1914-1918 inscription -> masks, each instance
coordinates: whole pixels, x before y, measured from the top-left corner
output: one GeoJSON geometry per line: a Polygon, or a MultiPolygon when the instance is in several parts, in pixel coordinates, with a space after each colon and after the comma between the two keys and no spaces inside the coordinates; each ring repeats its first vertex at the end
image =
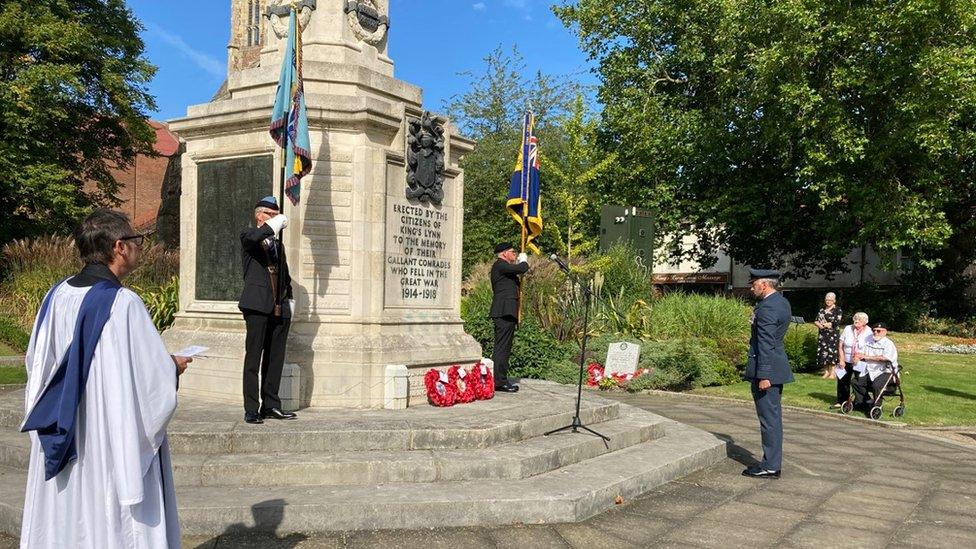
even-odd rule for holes
{"type": "Polygon", "coordinates": [[[238,301],[243,285],[241,258],[240,231],[254,222],[253,215],[256,200],[271,193],[273,178],[272,155],[259,156],[202,162],[197,165],[197,213],[195,298],[199,300],[238,301]]]}
{"type": "Polygon", "coordinates": [[[387,219],[386,252],[384,269],[386,280],[385,305],[395,307],[420,305],[439,308],[452,306],[450,283],[452,278],[451,244],[453,240],[453,221],[450,213],[442,209],[388,196],[387,219]]]}

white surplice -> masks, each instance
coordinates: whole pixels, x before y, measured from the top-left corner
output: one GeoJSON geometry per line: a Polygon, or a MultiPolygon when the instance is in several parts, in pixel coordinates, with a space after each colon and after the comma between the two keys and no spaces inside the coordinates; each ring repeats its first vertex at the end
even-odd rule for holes
{"type": "MultiPolygon", "coordinates": [[[[171,548],[181,546],[172,471],[165,429],[176,408],[176,369],[141,299],[130,290],[120,289],[96,348],[78,413],[76,432],[77,460],[67,465],[55,478],[45,482],[44,455],[36,433],[31,431],[31,448],[20,547],[33,549],[52,548],[171,548]]],[[[70,344],[81,303],[90,287],[76,288],[62,282],[54,291],[44,323],[34,326],[26,359],[28,374],[25,405],[28,414],[51,379],[70,344]]]]}

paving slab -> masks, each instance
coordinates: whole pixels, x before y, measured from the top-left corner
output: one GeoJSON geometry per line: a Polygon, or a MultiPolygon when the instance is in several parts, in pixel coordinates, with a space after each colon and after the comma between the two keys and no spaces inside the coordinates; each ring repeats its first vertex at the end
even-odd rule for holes
{"type": "Polygon", "coordinates": [[[801,524],[794,528],[778,545],[783,547],[813,549],[821,549],[825,547],[862,548],[876,548],[885,546],[892,534],[891,532],[876,532],[863,529],[851,528],[838,528],[836,524],[816,521],[809,521],[801,524]]]}
{"type": "Polygon", "coordinates": [[[910,528],[904,528],[900,529],[892,542],[900,545],[931,548],[936,547],[954,548],[969,547],[976,547],[976,533],[971,528],[967,529],[956,528],[941,524],[932,524],[924,523],[914,525],[910,528]]]}
{"type": "Polygon", "coordinates": [[[501,549],[563,549],[572,547],[552,526],[505,526],[507,527],[492,528],[487,530],[489,536],[496,546],[501,549]]]}

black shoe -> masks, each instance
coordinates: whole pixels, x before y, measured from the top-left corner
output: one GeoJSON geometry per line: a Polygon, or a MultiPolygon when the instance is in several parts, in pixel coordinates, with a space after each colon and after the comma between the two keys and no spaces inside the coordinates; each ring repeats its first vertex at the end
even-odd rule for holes
{"type": "Polygon", "coordinates": [[[756,466],[752,466],[745,469],[742,473],[743,476],[758,478],[780,478],[781,474],[779,470],[774,471],[766,470],[756,466]]]}
{"type": "Polygon", "coordinates": [[[509,383],[505,383],[507,384],[495,386],[495,392],[502,392],[515,393],[519,391],[519,386],[515,384],[509,383]]]}
{"type": "Polygon", "coordinates": [[[261,416],[266,419],[289,420],[293,419],[297,419],[297,415],[292,412],[284,412],[277,408],[272,408],[262,413],[261,416]]]}
{"type": "Polygon", "coordinates": [[[250,424],[263,424],[262,415],[258,413],[254,412],[245,412],[244,421],[250,424]]]}

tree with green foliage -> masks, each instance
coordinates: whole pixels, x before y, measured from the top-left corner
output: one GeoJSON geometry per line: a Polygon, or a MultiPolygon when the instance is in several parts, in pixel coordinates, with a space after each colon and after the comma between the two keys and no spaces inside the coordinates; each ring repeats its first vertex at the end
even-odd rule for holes
{"type": "MultiPolygon", "coordinates": [[[[462,159],[465,185],[464,202],[464,218],[463,269],[466,274],[473,265],[491,258],[492,245],[503,240],[520,241],[520,229],[505,209],[510,180],[520,147],[522,117],[530,102],[536,117],[536,129],[542,154],[550,154],[562,141],[558,123],[576,95],[577,88],[574,84],[540,72],[531,77],[527,73],[524,61],[517,48],[507,52],[499,47],[486,56],[483,72],[461,74],[470,80],[468,91],[453,98],[447,108],[449,115],[465,135],[477,141],[476,148],[462,159]]],[[[548,182],[547,175],[542,173],[542,201],[544,225],[547,221],[548,182]]]]}
{"type": "Polygon", "coordinates": [[[0,243],[21,237],[69,230],[77,219],[97,205],[114,204],[118,185],[109,170],[128,167],[139,152],[150,153],[155,133],[146,121],[146,112],[156,107],[146,88],[156,69],[143,57],[144,45],[138,34],[140,25],[123,0],[6,0],[0,4],[0,207],[5,212],[0,218],[0,243]]]}
{"type": "Polygon", "coordinates": [[[569,258],[586,255],[594,250],[598,242],[599,208],[599,187],[610,181],[615,167],[616,153],[604,151],[598,141],[599,133],[598,119],[590,115],[582,96],[578,94],[569,111],[559,122],[564,140],[562,150],[555,155],[540,154],[543,172],[547,175],[547,198],[548,204],[545,230],[551,235],[557,252],[569,258]]]}
{"type": "Polygon", "coordinates": [[[890,257],[903,250],[927,270],[929,280],[957,280],[976,255],[976,5],[972,0],[917,0],[840,3],[822,1],[752,0],[579,0],[553,9],[564,22],[578,31],[582,47],[598,65],[605,140],[614,144],[628,173],[616,182],[616,195],[660,212],[659,226],[677,234],[699,233],[699,245],[692,255],[707,262],[718,247],[748,264],[789,266],[795,275],[839,269],[850,250],[867,243],[890,257]]]}

